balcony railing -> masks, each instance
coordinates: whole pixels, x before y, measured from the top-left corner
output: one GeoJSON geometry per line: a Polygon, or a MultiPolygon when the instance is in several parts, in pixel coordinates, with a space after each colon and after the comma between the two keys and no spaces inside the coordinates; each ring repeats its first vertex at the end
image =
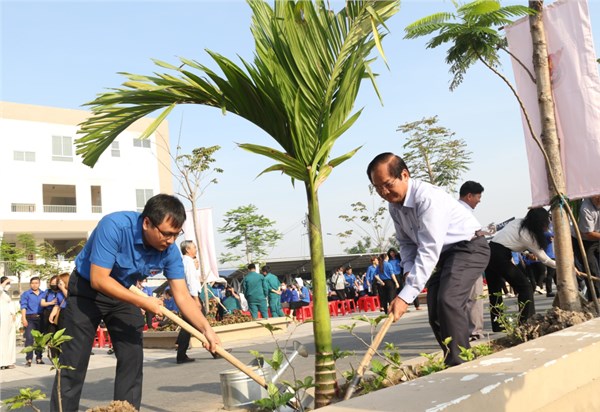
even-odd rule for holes
{"type": "Polygon", "coordinates": [[[11,212],[21,212],[32,213],[36,211],[36,205],[34,204],[30,204],[12,203],[11,206],[11,212]]]}
{"type": "Polygon", "coordinates": [[[102,206],[100,205],[101,206],[92,205],[92,213],[102,213],[102,206]]]}
{"type": "Polygon", "coordinates": [[[75,205],[44,205],[44,212],[49,213],[76,213],[77,211],[77,206],[75,205]]]}

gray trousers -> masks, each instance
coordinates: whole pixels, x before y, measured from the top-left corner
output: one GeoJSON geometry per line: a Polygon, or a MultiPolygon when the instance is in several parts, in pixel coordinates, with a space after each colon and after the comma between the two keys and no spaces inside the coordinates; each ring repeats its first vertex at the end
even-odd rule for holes
{"type": "Polygon", "coordinates": [[[484,302],[480,297],[483,293],[483,279],[481,278],[476,281],[471,290],[471,292],[467,302],[467,308],[469,316],[469,328],[470,336],[477,336],[479,339],[484,337],[483,331],[484,325],[484,302]]]}
{"type": "Polygon", "coordinates": [[[450,367],[464,362],[459,358],[460,351],[458,347],[470,348],[469,339],[469,322],[467,308],[467,302],[472,288],[476,280],[480,279],[482,273],[487,266],[490,255],[489,247],[484,237],[478,237],[470,241],[463,241],[455,244],[441,254],[436,270],[429,280],[427,298],[429,321],[435,336],[446,356],[445,363],[450,367]],[[453,338],[446,348],[443,342],[449,337],[453,338]]]}

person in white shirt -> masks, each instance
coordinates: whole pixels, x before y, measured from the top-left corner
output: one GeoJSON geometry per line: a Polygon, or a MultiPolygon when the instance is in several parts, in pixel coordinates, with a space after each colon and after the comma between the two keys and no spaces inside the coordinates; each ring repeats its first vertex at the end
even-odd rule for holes
{"type": "MultiPolygon", "coordinates": [[[[584,199],[581,205],[578,220],[578,226],[582,236],[583,245],[592,276],[596,277],[600,277],[600,267],[599,263],[600,245],[600,196],[592,196],[592,197],[584,199]]],[[[579,245],[575,237],[573,237],[573,246],[575,257],[580,265],[580,269],[584,270],[583,257],[579,245]]],[[[594,283],[596,291],[596,296],[600,296],[600,281],[596,280],[594,283]]],[[[588,288],[587,295],[588,300],[592,301],[592,295],[588,288]]],[[[582,285],[585,283],[582,278],[582,285]]],[[[572,235],[574,236],[574,230],[572,235]]]]}
{"type": "MultiPolygon", "coordinates": [[[[183,256],[182,257],[186,282],[189,292],[193,300],[200,306],[199,293],[200,289],[199,270],[199,266],[197,257],[197,248],[193,241],[185,240],[180,245],[180,249],[183,256]]],[[[188,363],[196,360],[187,356],[187,350],[190,344],[191,334],[182,328],[177,338],[177,343],[178,347],[176,360],[177,364],[188,363]]]]}
{"type": "MultiPolygon", "coordinates": [[[[469,313],[469,319],[470,341],[473,341],[484,338],[484,314],[483,301],[480,297],[483,293],[483,276],[474,283],[467,304],[467,309],[469,313]]],[[[481,201],[482,195],[484,188],[480,183],[472,181],[466,181],[460,188],[458,201],[468,210],[472,212],[481,201]]]]}
{"type": "Polygon", "coordinates": [[[449,367],[461,363],[459,346],[469,348],[469,325],[466,305],[472,286],[481,275],[489,260],[489,247],[484,237],[475,235],[480,226],[472,214],[441,188],[412,178],[403,159],[392,153],[382,153],[374,158],[368,166],[367,173],[371,183],[382,198],[389,202],[389,210],[394,223],[403,263],[406,281],[398,296],[391,303],[390,310],[396,322],[407,310],[408,306],[428,283],[427,303],[430,323],[435,336],[445,353],[445,362],[449,367]],[[453,338],[447,348],[443,342],[449,337],[453,338]]]}
{"type": "Polygon", "coordinates": [[[545,234],[550,224],[550,215],[548,211],[542,208],[534,208],[529,210],[524,219],[516,219],[510,222],[506,226],[496,233],[490,244],[491,256],[488,266],[485,271],[488,288],[493,332],[502,331],[502,327],[498,321],[498,317],[502,314],[499,307],[503,302],[502,293],[502,285],[507,281],[516,292],[520,308],[520,322],[524,322],[535,313],[533,288],[525,272],[512,263],[512,252],[522,252],[526,250],[536,256],[538,261],[552,268],[556,267],[555,262],[544,252],[549,242],[545,234]]]}

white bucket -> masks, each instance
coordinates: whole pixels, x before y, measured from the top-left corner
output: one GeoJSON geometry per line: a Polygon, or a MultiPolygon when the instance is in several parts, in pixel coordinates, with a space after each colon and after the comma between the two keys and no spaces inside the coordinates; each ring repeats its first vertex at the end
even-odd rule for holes
{"type": "MultiPolygon", "coordinates": [[[[266,389],[261,386],[244,373],[237,369],[230,369],[220,373],[220,377],[222,394],[225,409],[230,410],[238,408],[248,408],[253,406],[254,401],[268,397],[266,389]]],[[[270,368],[260,368],[255,366],[250,368],[260,376],[264,378],[266,382],[270,382],[270,368]]]]}

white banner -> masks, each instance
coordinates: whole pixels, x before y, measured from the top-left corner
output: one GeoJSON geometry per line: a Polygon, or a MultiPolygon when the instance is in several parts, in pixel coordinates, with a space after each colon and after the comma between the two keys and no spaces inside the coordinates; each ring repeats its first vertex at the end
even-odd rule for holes
{"type": "MultiPolygon", "coordinates": [[[[600,180],[597,175],[600,162],[600,82],[589,17],[587,0],[559,0],[544,8],[543,16],[549,57],[558,134],[560,142],[562,163],[566,181],[566,195],[573,199],[600,194],[600,180]]],[[[550,200],[545,164],[540,150],[530,135],[524,115],[522,117],[529,164],[532,198],[532,206],[548,205],[550,200]]],[[[505,28],[510,50],[527,68],[533,75],[534,71],[532,61],[533,50],[528,17],[519,20],[505,28]]],[[[535,134],[540,137],[541,125],[536,86],[521,65],[512,58],[512,63],[518,92],[530,117],[535,134]]]]}
{"type": "MultiPolygon", "coordinates": [[[[207,278],[206,281],[210,282],[227,282],[219,277],[213,230],[212,213],[212,209],[208,208],[196,210],[196,214],[200,235],[200,239],[196,240],[196,235],[193,222],[192,211],[188,210],[186,213],[187,217],[183,227],[185,240],[190,240],[195,242],[198,248],[198,253],[202,258],[204,273],[207,278]]],[[[201,282],[205,281],[201,276],[201,282]]]]}

